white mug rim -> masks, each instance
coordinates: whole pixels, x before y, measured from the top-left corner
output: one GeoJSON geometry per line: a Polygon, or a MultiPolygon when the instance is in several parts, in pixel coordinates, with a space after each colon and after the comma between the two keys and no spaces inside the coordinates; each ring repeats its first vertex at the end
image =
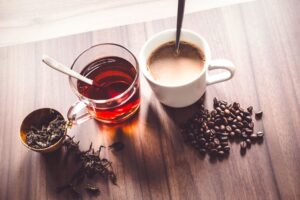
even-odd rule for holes
{"type": "MultiPolygon", "coordinates": [[[[200,46],[194,43],[190,42],[188,43],[191,43],[202,50],[205,56],[205,59],[204,66],[201,72],[197,77],[185,83],[178,85],[170,85],[164,84],[155,80],[149,73],[147,69],[147,64],[148,56],[146,59],[145,51],[151,43],[155,43],[157,38],[162,37],[162,35],[166,35],[168,34],[175,33],[176,29],[168,29],[157,33],[148,39],[143,46],[140,52],[139,57],[140,67],[141,71],[146,78],[153,83],[159,86],[169,88],[176,88],[188,85],[196,81],[202,77],[206,73],[211,57],[211,53],[210,48],[207,42],[204,37],[193,31],[186,29],[182,29],[181,31],[188,34],[196,36],[203,44],[203,46],[200,46]]],[[[163,44],[168,42],[170,41],[174,41],[175,39],[173,40],[167,40],[157,46],[156,48],[163,44]]],[[[156,49],[154,48],[149,50],[152,52],[156,49]]]]}

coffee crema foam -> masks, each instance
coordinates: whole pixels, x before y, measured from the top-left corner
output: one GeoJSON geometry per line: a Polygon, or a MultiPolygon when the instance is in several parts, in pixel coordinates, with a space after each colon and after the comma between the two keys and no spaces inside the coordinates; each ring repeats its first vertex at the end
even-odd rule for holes
{"type": "Polygon", "coordinates": [[[147,62],[147,68],[153,79],[160,83],[164,85],[172,86],[176,86],[188,83],[192,80],[196,79],[203,70],[205,61],[205,57],[203,51],[197,47],[189,43],[185,42],[180,42],[179,52],[178,56],[175,51],[175,41],[171,41],[162,45],[153,51],[149,58],[147,62]]]}

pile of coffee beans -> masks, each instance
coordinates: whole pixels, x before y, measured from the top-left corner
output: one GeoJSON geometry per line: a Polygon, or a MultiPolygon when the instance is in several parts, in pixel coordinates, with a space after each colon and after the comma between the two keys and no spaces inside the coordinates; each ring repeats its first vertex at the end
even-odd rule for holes
{"type": "MultiPolygon", "coordinates": [[[[184,141],[192,146],[200,152],[198,153],[204,154],[208,153],[212,156],[218,156],[222,157],[229,154],[230,150],[229,142],[234,140],[240,143],[241,153],[245,153],[247,148],[251,146],[252,143],[262,141],[264,135],[263,131],[254,132],[254,123],[252,119],[253,107],[251,106],[246,109],[242,108],[239,103],[235,102],[230,104],[214,97],[213,102],[214,109],[211,111],[207,110],[203,104],[200,104],[200,109],[196,114],[185,123],[181,132],[184,138],[184,141]]],[[[254,115],[257,120],[261,119],[263,113],[260,111],[254,115]]]]}

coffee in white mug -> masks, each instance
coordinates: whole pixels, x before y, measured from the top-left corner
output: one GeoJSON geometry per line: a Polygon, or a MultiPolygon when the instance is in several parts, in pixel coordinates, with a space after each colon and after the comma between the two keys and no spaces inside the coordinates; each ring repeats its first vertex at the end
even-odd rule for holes
{"type": "Polygon", "coordinates": [[[204,68],[205,57],[203,51],[197,47],[189,43],[181,41],[180,43],[178,55],[175,50],[175,41],[171,41],[163,44],[154,50],[151,54],[147,62],[148,71],[149,71],[154,80],[164,85],[171,86],[176,86],[180,85],[185,84],[197,78],[204,68]]]}

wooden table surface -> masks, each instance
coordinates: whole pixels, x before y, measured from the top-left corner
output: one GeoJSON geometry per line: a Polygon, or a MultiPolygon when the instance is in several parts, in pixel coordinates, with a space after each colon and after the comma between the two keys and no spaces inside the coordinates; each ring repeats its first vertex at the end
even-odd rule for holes
{"type": "MultiPolygon", "coordinates": [[[[118,179],[118,186],[103,182],[96,182],[101,188],[101,194],[97,199],[252,199],[300,199],[300,89],[300,15],[300,0],[261,0],[253,2],[187,15],[184,22],[184,28],[192,29],[205,37],[211,46],[213,58],[229,58],[238,66],[235,77],[229,81],[207,87],[205,102],[208,107],[212,108],[212,98],[216,97],[228,101],[239,101],[243,107],[251,105],[264,111],[263,120],[256,123],[255,130],[265,130],[265,139],[261,145],[253,145],[245,156],[241,156],[238,144],[231,144],[231,152],[229,158],[222,161],[211,162],[208,157],[201,159],[194,150],[185,145],[178,130],[178,124],[182,122],[195,111],[196,105],[181,109],[173,109],[162,106],[155,97],[145,80],[141,78],[142,103],[138,115],[131,121],[118,127],[108,127],[91,120],[70,130],[68,134],[76,136],[82,149],[87,149],[91,140],[95,146],[102,144],[106,146],[117,140],[125,142],[125,149],[119,153],[104,152],[104,156],[112,160],[118,179]]],[[[56,186],[65,182],[71,166],[66,164],[59,153],[44,156],[26,149],[21,143],[19,137],[19,127],[24,117],[33,110],[44,107],[49,107],[59,110],[65,117],[69,107],[76,99],[69,86],[67,77],[45,66],[41,61],[42,54],[47,54],[59,60],[67,65],[71,64],[78,54],[91,45],[103,42],[115,42],[125,45],[137,55],[143,43],[154,33],[174,27],[175,18],[132,25],[22,45],[0,48],[0,153],[1,157],[0,168],[0,199],[67,199],[66,195],[56,193],[56,186]]],[[[85,194],[84,199],[96,199],[85,194]]]]}

